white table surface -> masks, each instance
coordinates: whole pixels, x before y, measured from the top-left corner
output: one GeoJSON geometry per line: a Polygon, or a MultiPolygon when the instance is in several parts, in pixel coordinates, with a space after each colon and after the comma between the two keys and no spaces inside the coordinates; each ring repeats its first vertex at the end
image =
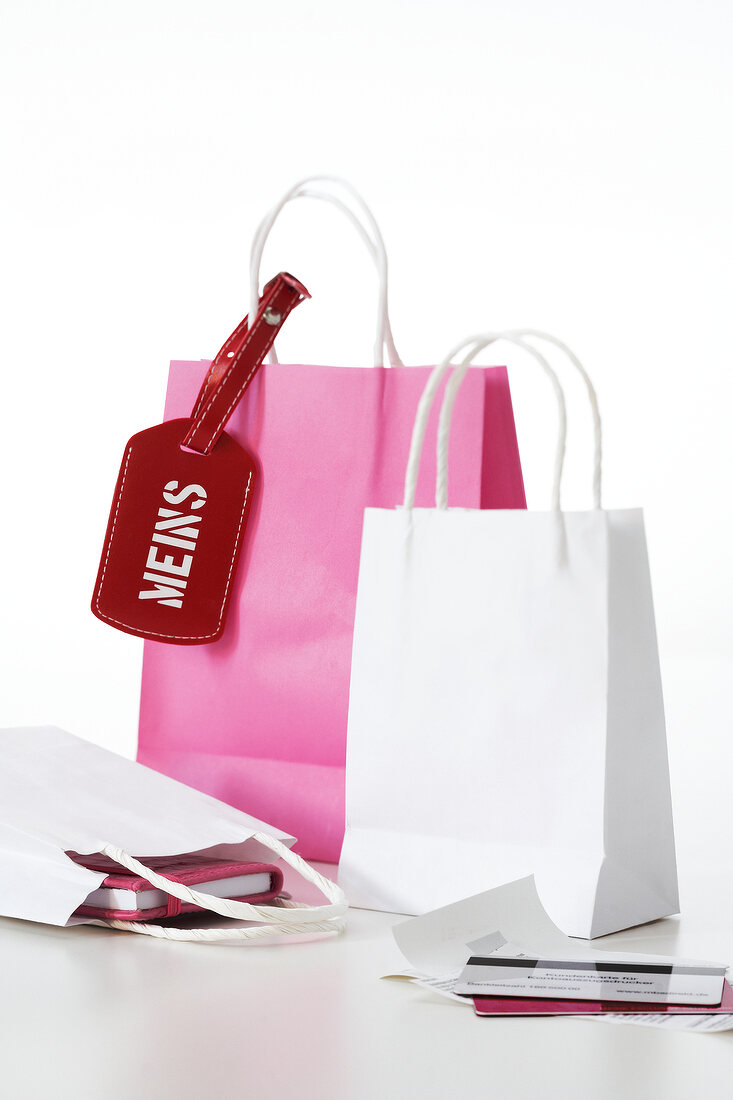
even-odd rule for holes
{"type": "MultiPolygon", "coordinates": [[[[733,1096],[733,1033],[697,1034],[559,1018],[502,1019],[474,1017],[473,1010],[407,983],[381,981],[379,976],[404,966],[389,929],[404,917],[352,910],[344,935],[324,942],[259,948],[170,943],[94,927],[58,928],[0,919],[0,1096],[5,1100],[47,1097],[64,1100],[231,1096],[364,1100],[385,1097],[453,1098],[469,1092],[503,1100],[603,1100],[607,1097],[726,1098],[733,1096]]],[[[698,869],[691,860],[681,880],[685,916],[657,922],[595,942],[702,958],[733,960],[733,876],[698,869]]]]}
{"type": "MultiPolygon", "coordinates": [[[[291,1093],[305,1100],[365,1100],[416,1097],[425,1100],[475,1094],[498,1100],[725,1100],[733,1098],[733,1033],[697,1034],[562,1018],[504,1019],[474,1017],[473,1010],[406,983],[381,981],[379,976],[405,967],[389,929],[404,917],[351,910],[346,932],[336,940],[258,948],[169,943],[95,927],[57,928],[0,918],[0,1100],[154,1100],[223,1097],[281,1098],[291,1093]]],[[[733,856],[729,808],[733,747],[728,702],[733,662],[704,657],[676,665],[667,661],[665,683],[682,914],[596,941],[600,945],[733,963],[733,856]]]]}

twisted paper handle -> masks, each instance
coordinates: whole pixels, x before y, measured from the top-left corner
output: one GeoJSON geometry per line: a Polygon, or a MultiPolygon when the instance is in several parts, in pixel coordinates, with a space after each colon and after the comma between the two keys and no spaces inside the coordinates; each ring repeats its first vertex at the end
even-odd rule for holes
{"type": "Polygon", "coordinates": [[[146,879],[151,885],[180,900],[226,917],[262,923],[258,928],[237,928],[183,929],[141,922],[110,919],[101,922],[110,927],[172,940],[209,942],[231,940],[245,940],[260,941],[307,935],[317,936],[339,934],[344,928],[343,917],[349,907],[345,895],[338,885],[322,875],[278,840],[268,834],[256,832],[251,838],[269,849],[322,892],[331,904],[318,906],[303,906],[283,898],[277,905],[258,905],[209,895],[160,875],[122,849],[110,843],[103,844],[101,851],[115,862],[146,879]]]}

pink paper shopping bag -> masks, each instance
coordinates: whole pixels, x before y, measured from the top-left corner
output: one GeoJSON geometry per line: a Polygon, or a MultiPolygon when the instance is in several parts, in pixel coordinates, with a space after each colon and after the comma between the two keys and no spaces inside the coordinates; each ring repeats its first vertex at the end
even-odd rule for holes
{"type": "MultiPolygon", "coordinates": [[[[337,862],[343,837],[345,747],[353,624],[364,507],[389,507],[399,496],[416,407],[431,368],[402,366],[392,340],[387,308],[387,268],[382,237],[366,206],[351,190],[367,228],[333,192],[318,190],[318,181],[306,181],[291,190],[263,223],[253,245],[255,294],[261,250],[270,227],[286,201],[303,196],[330,200],[351,218],[372,252],[380,274],[380,309],[374,368],[264,364],[229,423],[227,431],[258,459],[259,481],[224,635],[212,645],[184,647],[145,642],[138,755],[139,761],[264,819],[298,837],[298,850],[311,858],[337,862]],[[382,345],[386,345],[392,367],[381,366],[382,345]]],[[[506,370],[497,367],[472,369],[459,396],[454,413],[455,458],[451,469],[455,505],[476,508],[522,508],[525,500],[506,370]]],[[[171,362],[165,419],[188,416],[209,362],[171,362]]],[[[434,457],[422,468],[417,503],[428,507],[435,470],[434,457]]],[[[426,449],[434,452],[436,421],[429,423],[426,449]]]]}

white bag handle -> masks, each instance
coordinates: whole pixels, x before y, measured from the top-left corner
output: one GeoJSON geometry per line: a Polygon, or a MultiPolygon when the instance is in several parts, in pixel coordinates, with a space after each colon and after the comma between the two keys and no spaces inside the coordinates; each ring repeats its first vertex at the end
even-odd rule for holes
{"type": "Polygon", "coordinates": [[[474,336],[455,346],[444,360],[433,369],[420,399],[414,424],[406,473],[403,508],[413,509],[417,485],[421,455],[429,416],[439,385],[456,357],[468,346],[469,350],[463,361],[456,369],[446,389],[443,400],[437,440],[438,454],[438,479],[436,483],[436,507],[445,508],[445,478],[441,481],[441,462],[445,468],[451,414],[456,392],[474,356],[492,341],[501,337],[523,348],[538,361],[550,380],[555,394],[558,408],[558,436],[553,484],[553,508],[559,509],[560,499],[560,485],[564,460],[566,433],[566,408],[563,390],[555,371],[541,354],[519,337],[509,333],[501,333],[488,336],[474,336]],[[447,418],[443,416],[451,385],[453,389],[447,411],[447,418]]]}
{"type": "MultiPolygon", "coordinates": [[[[253,239],[250,260],[250,299],[249,316],[255,316],[259,299],[260,269],[263,250],[271,229],[285,205],[299,198],[312,198],[331,203],[351,221],[364,242],[377,268],[379,280],[379,292],[377,318],[377,329],[373,354],[374,366],[382,366],[385,345],[391,367],[403,365],[394,343],[389,315],[388,300],[388,264],[385,245],[381,232],[372,212],[356,189],[347,181],[335,176],[305,177],[289,189],[262,220],[253,239]],[[345,190],[357,206],[371,233],[365,229],[361,219],[341,198],[327,190],[320,189],[318,184],[333,184],[345,190]]],[[[278,361],[273,349],[270,361],[278,361]]]]}
{"type": "Polygon", "coordinates": [[[473,336],[454,348],[447,359],[435,369],[428,382],[417,413],[405,487],[405,506],[413,506],[421,450],[429,412],[439,384],[452,359],[469,345],[470,349],[446,386],[438,427],[437,450],[436,508],[447,509],[447,459],[452,411],[457,393],[471,362],[481,350],[500,339],[504,339],[526,350],[538,361],[552,382],[558,405],[558,434],[553,477],[552,511],[560,511],[560,497],[566,438],[566,408],[563,390],[556,374],[544,357],[523,338],[528,337],[542,339],[553,344],[563,351],[580,374],[585,384],[592,415],[594,439],[593,503],[595,509],[601,509],[602,453],[602,427],[596,391],[586,371],[571,349],[556,337],[534,329],[519,329],[473,336]]]}
{"type": "MultiPolygon", "coordinates": [[[[328,202],[340,210],[351,222],[361,237],[380,275],[381,286],[382,255],[385,251],[383,240],[379,234],[379,245],[371,238],[359,219],[345,202],[336,196],[326,192],[305,187],[292,197],[292,201],[298,198],[311,198],[328,202]]],[[[387,296],[383,296],[380,289],[378,327],[374,351],[374,366],[383,366],[383,350],[386,345],[390,366],[405,366],[395,346],[388,309],[387,296]],[[380,327],[383,332],[382,338],[380,327]]],[[[273,344],[268,354],[268,361],[278,362],[277,353],[273,344]]],[[[252,246],[257,243],[262,227],[262,222],[252,246]]]]}
{"type": "MultiPolygon", "coordinates": [[[[526,351],[531,349],[522,339],[528,337],[543,340],[561,349],[581,376],[585,386],[591,410],[594,440],[593,483],[593,508],[601,509],[602,453],[602,427],[596,391],[588,374],[578,358],[566,344],[553,335],[535,329],[518,329],[496,334],[474,337],[476,344],[471,354],[471,360],[484,348],[499,339],[506,338],[516,343],[518,338],[526,351]]],[[[464,370],[459,378],[453,377],[446,390],[444,406],[448,403],[445,418],[441,410],[441,430],[439,427],[438,496],[443,502],[439,507],[447,507],[447,456],[448,436],[453,405],[457,391],[465,374],[464,370]]]]}
{"type": "Polygon", "coordinates": [[[562,341],[553,335],[534,329],[510,330],[511,335],[517,337],[529,337],[543,340],[557,347],[565,354],[581,377],[585,385],[588,399],[591,408],[594,442],[593,469],[593,505],[594,509],[600,510],[602,506],[601,502],[602,484],[602,426],[596,390],[587,372],[573,351],[562,341]]]}
{"type": "Polygon", "coordinates": [[[343,917],[349,907],[346,898],[339,886],[323,876],[274,837],[257,831],[250,838],[267,847],[301,874],[303,878],[317,886],[331,904],[305,907],[283,898],[278,905],[260,905],[222,898],[200,892],[159,874],[117,846],[107,843],[99,850],[115,862],[146,879],[151,885],[184,902],[224,916],[242,920],[264,922],[264,926],[245,928],[184,929],[135,921],[104,919],[103,923],[111,927],[167,939],[188,941],[261,940],[316,934],[325,935],[340,933],[344,926],[343,917]]]}

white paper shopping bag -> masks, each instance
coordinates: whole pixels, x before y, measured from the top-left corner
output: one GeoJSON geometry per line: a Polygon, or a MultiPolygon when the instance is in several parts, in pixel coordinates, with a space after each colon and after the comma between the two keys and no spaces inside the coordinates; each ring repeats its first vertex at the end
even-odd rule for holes
{"type": "Polygon", "coordinates": [[[600,508],[600,424],[594,392],[586,376],[596,424],[595,508],[585,512],[560,512],[560,481],[564,453],[565,405],[559,382],[546,360],[517,333],[508,336],[536,357],[548,373],[558,396],[561,423],[551,512],[481,511],[446,508],[446,465],[451,403],[474,354],[499,336],[479,337],[448,385],[441,414],[436,509],[414,509],[414,487],[427,412],[440,379],[460,347],[432,374],[417,414],[403,508],[366,510],[356,613],[347,748],[347,829],[339,879],[356,905],[419,914],[532,872],[551,918],[568,934],[592,938],[679,910],[664,717],[650,581],[641,511],[605,511],[600,508]]]}
{"type": "Polygon", "coordinates": [[[0,915],[57,925],[89,922],[176,940],[263,940],[288,936],[308,936],[340,931],[346,906],[343,892],[289,850],[294,838],[207,795],[56,728],[0,730],[0,915]],[[266,906],[214,897],[155,873],[142,862],[146,857],[203,853],[239,860],[283,859],[322,891],[330,904],[308,907],[286,900],[266,906]],[[107,872],[94,872],[76,864],[65,853],[71,851],[82,854],[102,853],[170,895],[220,915],[257,923],[250,927],[184,928],[118,920],[81,920],[71,915],[104,880],[107,872]]]}

